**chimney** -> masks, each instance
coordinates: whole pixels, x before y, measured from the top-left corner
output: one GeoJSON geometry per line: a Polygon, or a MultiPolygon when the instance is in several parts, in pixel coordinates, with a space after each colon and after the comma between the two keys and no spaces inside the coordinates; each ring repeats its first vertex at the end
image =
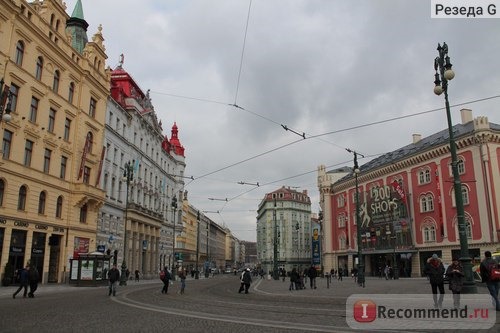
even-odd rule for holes
{"type": "Polygon", "coordinates": [[[462,109],[460,110],[461,116],[462,124],[465,124],[469,122],[473,121],[472,109],[462,109]]]}
{"type": "Polygon", "coordinates": [[[422,138],[421,134],[414,134],[412,135],[413,139],[413,144],[415,144],[419,142],[422,138]]]}

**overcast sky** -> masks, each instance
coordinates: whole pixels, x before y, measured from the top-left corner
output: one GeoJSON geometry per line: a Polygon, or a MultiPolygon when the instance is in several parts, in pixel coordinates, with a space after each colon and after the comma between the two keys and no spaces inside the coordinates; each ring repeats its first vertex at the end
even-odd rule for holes
{"type": "MultiPolygon", "coordinates": [[[[500,72],[500,19],[431,19],[431,0],[138,0],[82,0],[85,19],[90,24],[87,35],[90,39],[101,23],[108,58],[107,65],[117,67],[120,54],[124,54],[124,69],[131,74],[143,91],[151,89],[152,102],[168,136],[173,122],[177,122],[181,142],[185,148],[187,176],[193,176],[195,181],[186,180],[190,203],[219,224],[228,226],[239,239],[251,241],[256,239],[256,211],[265,194],[287,185],[299,191],[307,190],[312,201],[312,212],[319,212],[319,196],[317,186],[317,167],[324,163],[328,170],[352,164],[353,156],[344,149],[349,148],[372,158],[411,143],[413,133],[419,133],[424,137],[446,128],[446,114],[444,110],[415,115],[427,111],[444,107],[444,97],[434,95],[434,60],[438,43],[446,42],[456,76],[448,87],[453,123],[460,122],[460,108],[471,108],[474,116],[488,116],[490,122],[500,123],[500,72]],[[291,131],[285,131],[281,124],[305,136],[306,140],[291,131]],[[259,187],[237,183],[259,183],[259,187]],[[383,122],[398,117],[405,117],[398,120],[383,122]],[[228,199],[228,202],[208,199],[228,199]],[[331,134],[310,138],[325,133],[331,134]]],[[[68,14],[72,13],[76,0],[66,0],[68,14]]],[[[361,166],[371,159],[360,159],[361,166]]]]}

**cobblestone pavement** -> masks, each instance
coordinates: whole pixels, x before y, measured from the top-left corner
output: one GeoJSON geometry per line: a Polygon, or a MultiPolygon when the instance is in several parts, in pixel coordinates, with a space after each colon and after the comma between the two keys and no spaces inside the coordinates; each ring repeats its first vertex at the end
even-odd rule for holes
{"type": "MultiPolygon", "coordinates": [[[[77,287],[66,285],[40,285],[34,299],[12,298],[15,287],[0,287],[0,332],[25,332],[34,330],[38,332],[99,332],[118,329],[123,332],[163,332],[170,329],[179,332],[256,332],[262,333],[275,332],[339,332],[353,331],[346,323],[346,298],[354,294],[430,294],[430,285],[425,278],[389,280],[368,277],[364,288],[360,287],[350,278],[339,281],[335,280],[327,286],[327,279],[317,278],[317,289],[307,288],[303,290],[289,291],[289,281],[261,280],[255,277],[248,295],[238,293],[239,278],[232,275],[220,275],[213,278],[196,280],[188,279],[186,293],[181,296],[177,280],[171,287],[167,295],[161,294],[161,282],[157,280],[130,281],[126,287],[119,287],[116,298],[107,296],[107,287],[77,287]]],[[[499,317],[495,326],[486,332],[500,332],[499,317]]],[[[488,294],[483,285],[478,285],[478,294],[488,294]]],[[[402,327],[388,332],[396,332],[409,329],[402,327]]],[[[433,329],[427,332],[437,332],[433,329]]]]}

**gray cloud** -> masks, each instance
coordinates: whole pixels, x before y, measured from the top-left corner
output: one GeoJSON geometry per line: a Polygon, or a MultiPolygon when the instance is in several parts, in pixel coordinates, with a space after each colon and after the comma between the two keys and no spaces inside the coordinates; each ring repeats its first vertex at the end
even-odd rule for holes
{"type": "MultiPolygon", "coordinates": [[[[450,103],[455,104],[498,95],[500,47],[498,39],[500,28],[496,19],[430,19],[430,1],[346,0],[253,0],[251,9],[240,80],[237,85],[249,1],[214,0],[172,1],[112,1],[82,0],[85,17],[90,24],[89,37],[102,22],[109,66],[115,67],[120,53],[125,53],[125,68],[144,90],[151,89],[155,109],[167,130],[175,120],[179,127],[179,136],[186,149],[187,174],[195,177],[215,171],[297,140],[294,144],[195,181],[187,186],[191,203],[199,209],[222,212],[210,215],[217,222],[226,224],[242,239],[255,240],[255,211],[264,194],[284,185],[307,189],[313,201],[313,211],[319,210],[315,171],[318,164],[335,165],[351,164],[352,156],[343,149],[348,147],[369,155],[387,152],[408,144],[413,133],[429,135],[446,127],[446,117],[443,111],[347,131],[343,129],[443,107],[444,99],[433,94],[433,62],[438,41],[448,43],[457,78],[450,83],[450,103]],[[339,131],[335,134],[300,141],[300,137],[281,128],[280,123],[310,135],[339,131]],[[237,185],[238,181],[269,183],[245,194],[252,187],[237,185]],[[237,198],[227,203],[207,200],[208,197],[237,198]],[[248,111],[228,106],[234,102],[248,111]],[[282,180],[304,173],[308,173],[303,176],[282,180]]],[[[474,116],[485,115],[498,124],[498,98],[490,101],[466,105],[474,110],[474,116]]],[[[458,108],[452,108],[454,123],[459,122],[458,108]]],[[[68,0],[69,13],[77,0],[68,0]]]]}

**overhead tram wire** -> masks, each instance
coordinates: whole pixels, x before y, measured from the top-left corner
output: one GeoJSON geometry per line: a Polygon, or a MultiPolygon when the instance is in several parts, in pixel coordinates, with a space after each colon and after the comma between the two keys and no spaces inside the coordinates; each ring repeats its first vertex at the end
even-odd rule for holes
{"type": "Polygon", "coordinates": [[[252,0],[250,0],[247,14],[247,18],[246,23],[244,35],[242,50],[240,60],[239,70],[237,79],[235,95],[234,102],[234,106],[237,106],[237,100],[241,75],[243,64],[245,50],[246,42],[250,16],[252,0]]]}
{"type": "MultiPolygon", "coordinates": [[[[412,114],[395,117],[375,122],[358,125],[337,130],[309,136],[304,139],[296,140],[262,153],[258,154],[216,170],[202,175],[203,176],[196,177],[189,182],[184,186],[187,186],[196,180],[219,172],[243,163],[279,150],[305,140],[306,139],[319,138],[323,136],[345,132],[352,130],[371,126],[389,122],[409,118],[439,111],[441,111],[445,108],[441,107],[412,114]]],[[[275,124],[282,126],[280,123],[252,111],[243,108],[236,105],[209,100],[205,100],[197,98],[191,98],[177,95],[167,94],[173,96],[187,98],[195,100],[204,101],[236,107],[275,124]]],[[[499,98],[500,94],[488,97],[455,104],[450,107],[456,107],[499,98]]],[[[329,143],[341,149],[344,150],[347,148],[331,143],[329,143]]]]}

